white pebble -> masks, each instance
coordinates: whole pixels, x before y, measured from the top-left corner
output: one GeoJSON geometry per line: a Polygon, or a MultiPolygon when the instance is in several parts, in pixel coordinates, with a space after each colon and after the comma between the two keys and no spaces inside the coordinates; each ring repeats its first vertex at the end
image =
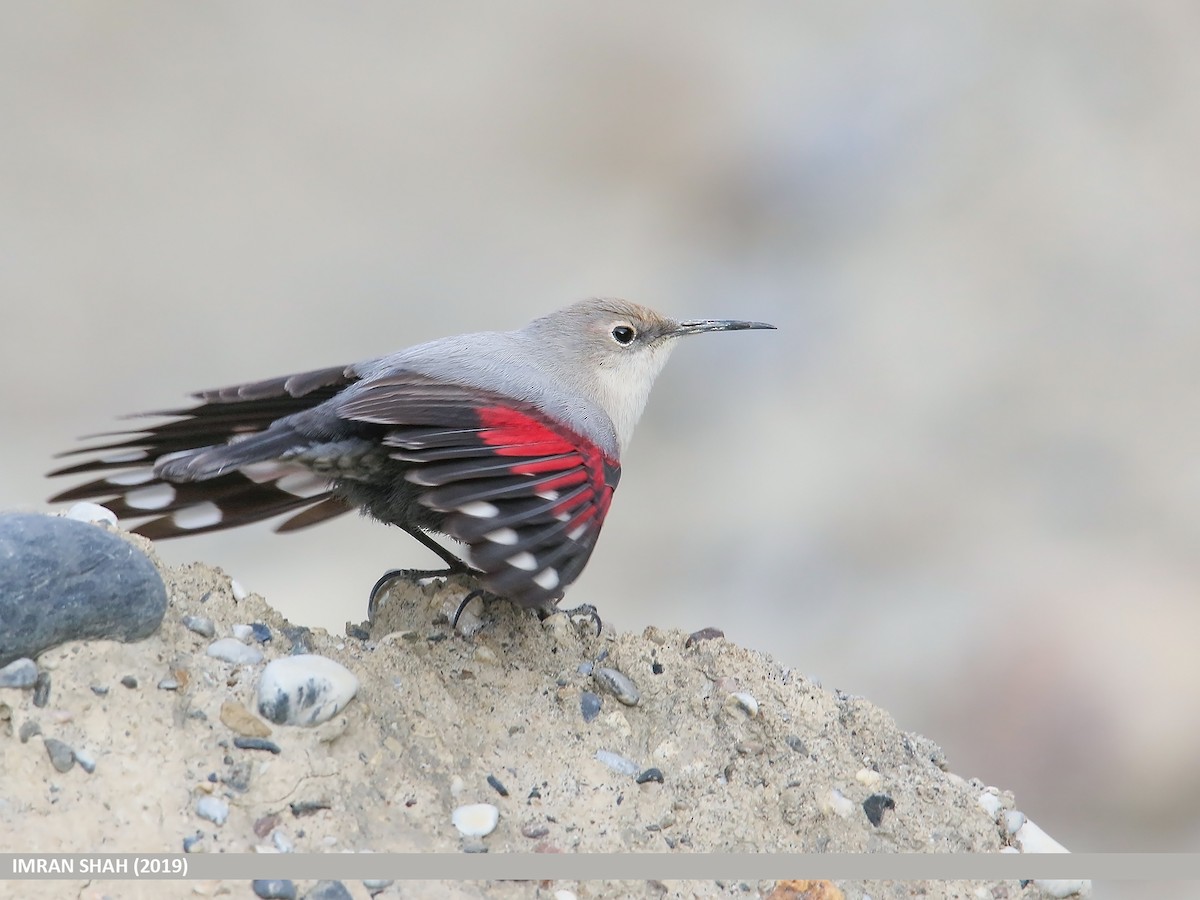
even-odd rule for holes
{"type": "Polygon", "coordinates": [[[1027,820],[1015,834],[1014,838],[1021,851],[1027,853],[1065,853],[1069,852],[1065,847],[1052,838],[1043,830],[1030,820],[1027,820]]]}
{"type": "Polygon", "coordinates": [[[354,698],[359,686],[358,678],[343,666],[329,658],[312,654],[302,654],[279,658],[269,663],[260,677],[257,696],[259,713],[275,724],[310,726],[321,724],[340,712],[354,698]]]}
{"type": "Polygon", "coordinates": [[[981,808],[990,815],[993,820],[997,820],[1002,808],[1002,803],[1000,797],[995,793],[989,790],[981,794],[977,800],[981,808]]]}
{"type": "Polygon", "coordinates": [[[1009,810],[1005,815],[1005,822],[1007,834],[1014,835],[1024,826],[1026,820],[1024,814],[1016,810],[1009,810]]]}
{"type": "Polygon", "coordinates": [[[277,829],[272,832],[272,840],[275,847],[279,853],[290,853],[294,852],[294,844],[281,829],[277,829]]]}
{"type": "Polygon", "coordinates": [[[577,895],[572,891],[564,889],[560,889],[555,892],[554,896],[555,900],[577,900],[577,895]]]}
{"type": "Polygon", "coordinates": [[[224,824],[227,819],[229,812],[228,802],[216,797],[207,795],[197,800],[195,810],[198,815],[213,822],[219,826],[224,824]]]}
{"type": "Polygon", "coordinates": [[[254,633],[250,625],[246,624],[234,624],[231,629],[234,637],[245,644],[249,644],[253,641],[254,633]]]}
{"type": "Polygon", "coordinates": [[[72,505],[66,512],[66,518],[89,523],[101,523],[115,526],[119,523],[117,516],[107,508],[95,503],[82,501],[72,505]]]}
{"type": "Polygon", "coordinates": [[[491,804],[482,803],[461,806],[456,808],[452,814],[452,822],[461,834],[468,837],[482,837],[488,835],[496,828],[499,818],[499,809],[491,804]]]}
{"type": "Polygon", "coordinates": [[[232,594],[235,601],[240,602],[248,597],[248,591],[235,579],[230,580],[232,594]]]}
{"type": "Polygon", "coordinates": [[[206,651],[208,656],[223,660],[238,665],[253,665],[261,662],[264,657],[263,653],[258,648],[249,646],[234,638],[222,638],[210,644],[206,651]]]}
{"type": "Polygon", "coordinates": [[[855,777],[858,782],[868,788],[872,788],[878,785],[881,781],[882,777],[878,771],[864,767],[857,772],[855,777]]]}
{"type": "Polygon", "coordinates": [[[96,767],[96,760],[94,756],[88,752],[80,749],[75,749],[75,759],[77,764],[86,772],[90,774],[94,772],[96,767]]]}
{"type": "Polygon", "coordinates": [[[855,804],[841,793],[838,789],[832,788],[829,792],[818,800],[818,805],[821,812],[827,815],[832,814],[844,818],[848,818],[855,812],[855,804]]]}
{"type": "Polygon", "coordinates": [[[594,758],[616,772],[632,777],[638,775],[641,769],[636,763],[617,753],[605,750],[597,750],[594,758]]]}

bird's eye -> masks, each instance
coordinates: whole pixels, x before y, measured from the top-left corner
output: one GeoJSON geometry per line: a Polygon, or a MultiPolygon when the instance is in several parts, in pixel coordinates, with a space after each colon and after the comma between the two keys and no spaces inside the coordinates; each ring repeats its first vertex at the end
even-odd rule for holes
{"type": "Polygon", "coordinates": [[[633,342],[636,336],[636,330],[628,325],[622,324],[614,327],[611,333],[614,339],[621,345],[628,345],[633,342]]]}

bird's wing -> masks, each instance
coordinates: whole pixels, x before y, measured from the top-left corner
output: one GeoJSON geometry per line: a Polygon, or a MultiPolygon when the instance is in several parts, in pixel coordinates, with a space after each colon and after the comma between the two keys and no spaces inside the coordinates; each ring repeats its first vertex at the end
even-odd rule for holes
{"type": "Polygon", "coordinates": [[[350,507],[329,493],[329,483],[300,466],[270,458],[275,452],[295,441],[295,434],[267,431],[278,419],[313,408],[359,380],[353,367],[339,366],[194,394],[199,403],[195,407],[144,414],[172,417],[170,421],[140,429],[94,436],[116,438],[106,443],[69,451],[59,456],[95,454],[94,458],[55,470],[50,476],[102,473],[102,477],[58,494],[50,501],[95,500],[123,519],[151,518],[134,530],[154,540],[236,527],[288,512],[296,512],[276,529],[283,532],[314,524],[349,511],[350,507]],[[178,457],[193,457],[199,448],[226,447],[229,456],[246,455],[245,464],[232,459],[226,472],[194,481],[161,478],[157,466],[178,457]]]}
{"type": "Polygon", "coordinates": [[[538,411],[534,404],[404,371],[360,383],[334,403],[339,418],[385,426],[383,443],[392,449],[392,457],[410,465],[405,479],[422,488],[420,503],[446,515],[442,530],[468,546],[470,563],[485,573],[485,583],[491,591],[528,607],[547,607],[558,600],[583,569],[593,549],[620,475],[619,463],[592,442],[538,411]]]}

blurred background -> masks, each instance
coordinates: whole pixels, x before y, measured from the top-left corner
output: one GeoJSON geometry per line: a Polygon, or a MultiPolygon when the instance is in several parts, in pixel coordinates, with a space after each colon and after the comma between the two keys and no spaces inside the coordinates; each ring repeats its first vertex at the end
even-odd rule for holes
{"type": "MultiPolygon", "coordinates": [[[[0,15],[0,428],[0,507],[45,510],[51,455],[126,413],[178,405],[188,391],[355,360],[456,331],[510,328],[582,296],[621,295],[679,317],[743,317],[775,322],[780,331],[706,336],[680,346],[659,382],[629,453],[605,535],[569,602],[595,604],[616,628],[713,626],[834,688],[865,696],[946,748],[952,770],[1015,791],[1019,807],[1071,850],[1200,849],[1200,415],[1200,180],[1200,9],[1181,3],[836,4],[260,3],[148,3],[7,5],[0,15]]],[[[368,589],[385,568],[437,562],[397,531],[349,516],[314,531],[278,538],[265,526],[159,546],[167,561],[216,563],[295,621],[337,630],[364,617],[368,589]]]]}

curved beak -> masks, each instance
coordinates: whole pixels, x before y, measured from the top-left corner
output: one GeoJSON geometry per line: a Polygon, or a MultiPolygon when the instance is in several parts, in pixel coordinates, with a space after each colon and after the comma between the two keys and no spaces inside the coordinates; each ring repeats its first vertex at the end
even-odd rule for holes
{"type": "Polygon", "coordinates": [[[676,336],[692,335],[707,332],[743,330],[775,330],[775,326],[767,323],[735,320],[691,320],[677,323],[677,327],[672,333],[676,336]]]}

